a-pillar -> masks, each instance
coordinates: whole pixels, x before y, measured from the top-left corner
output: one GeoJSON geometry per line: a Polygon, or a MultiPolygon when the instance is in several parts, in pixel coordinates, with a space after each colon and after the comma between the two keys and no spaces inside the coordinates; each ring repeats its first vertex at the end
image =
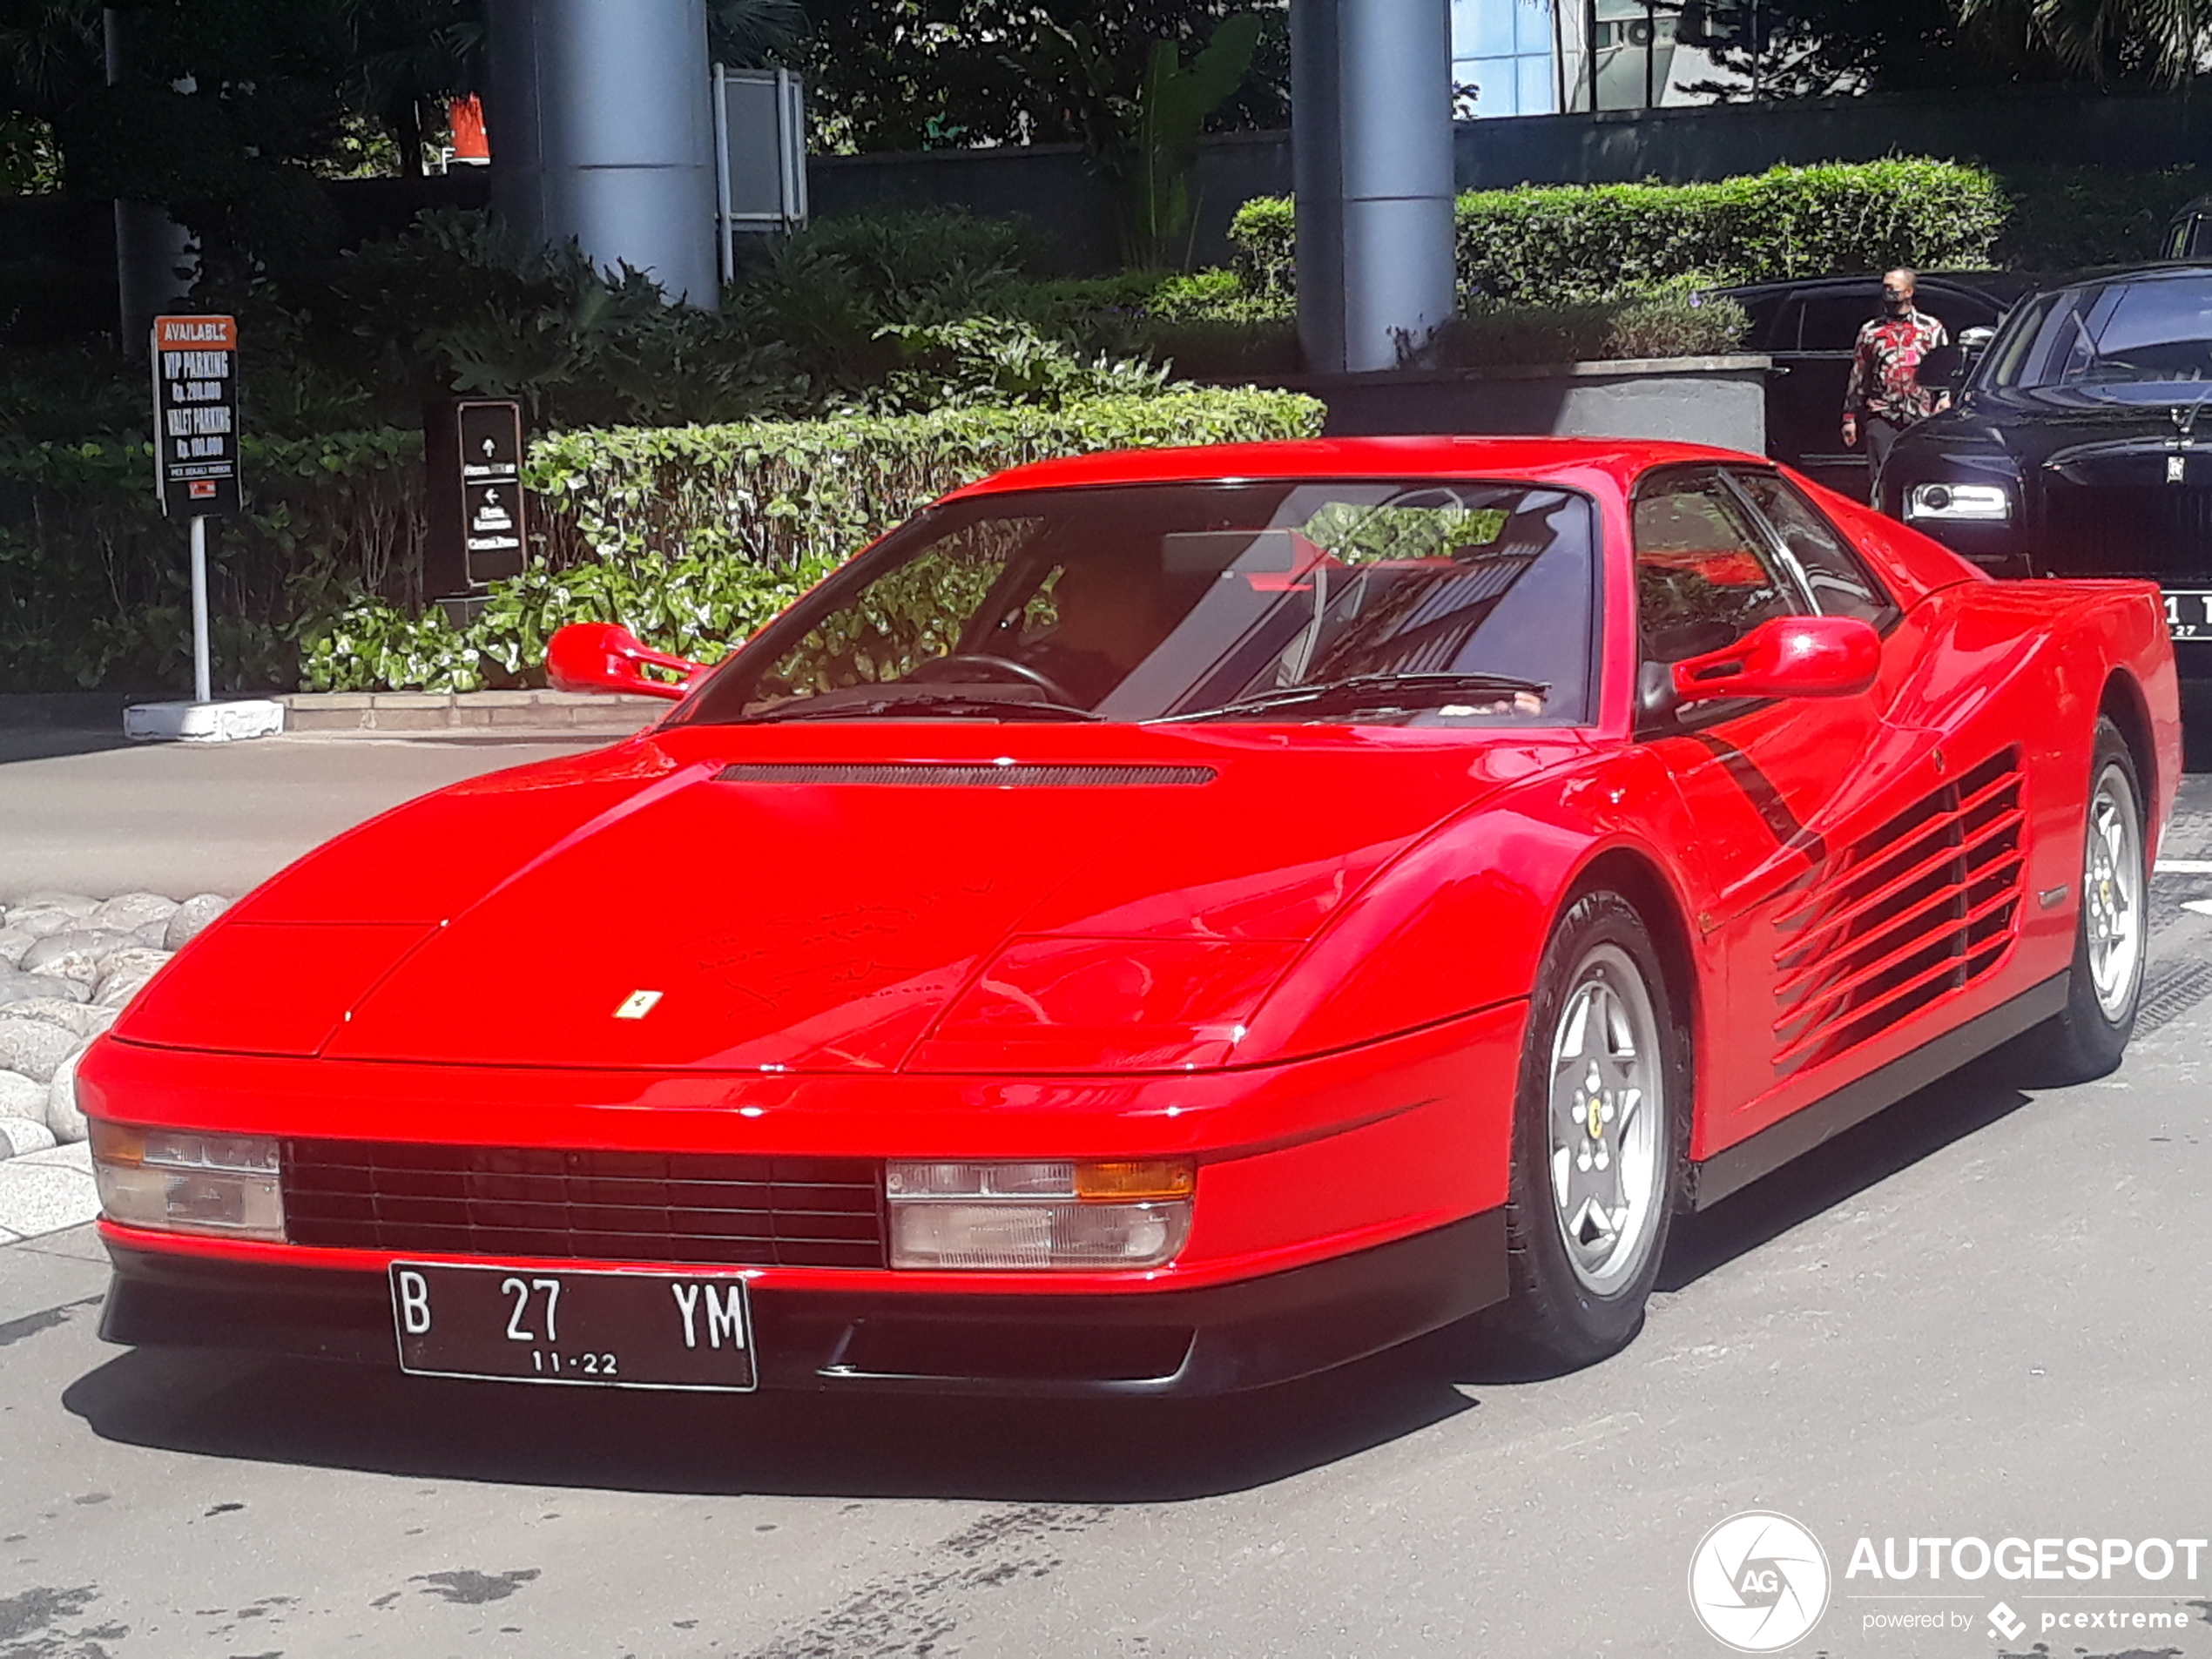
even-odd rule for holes
{"type": "Polygon", "coordinates": [[[493,0],[489,9],[490,83],[484,104],[492,156],[491,204],[496,215],[532,243],[577,239],[595,262],[610,272],[624,263],[649,273],[671,298],[712,309],[719,303],[712,105],[704,0],[493,0]]]}
{"type": "Polygon", "coordinates": [[[1292,120],[1299,335],[1309,368],[1321,374],[1372,371],[1420,362],[1454,308],[1450,0],[1291,0],[1292,120]]]}

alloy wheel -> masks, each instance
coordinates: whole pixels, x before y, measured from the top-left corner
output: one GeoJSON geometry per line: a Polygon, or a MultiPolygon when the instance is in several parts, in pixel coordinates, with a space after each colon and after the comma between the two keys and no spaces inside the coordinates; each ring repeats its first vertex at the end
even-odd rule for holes
{"type": "Polygon", "coordinates": [[[1663,1191],[1662,1131],[1666,1112],[1660,1037],[1651,995],[1632,958],[1615,945],[1592,948],[1577,966],[1552,1037],[1548,1112],[1551,1182],[1555,1219],[1575,1277],[1591,1291],[1605,1295],[1635,1276],[1643,1264],[1663,1191]]]}

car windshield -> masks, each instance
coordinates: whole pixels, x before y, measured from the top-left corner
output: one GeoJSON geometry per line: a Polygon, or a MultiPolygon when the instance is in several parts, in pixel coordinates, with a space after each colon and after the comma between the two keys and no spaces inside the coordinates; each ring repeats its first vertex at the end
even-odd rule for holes
{"type": "Polygon", "coordinates": [[[1583,496],[1529,483],[1276,481],[1090,487],[987,495],[935,508],[902,527],[814,590],[719,669],[683,718],[716,723],[826,719],[1170,720],[1344,721],[1392,725],[1581,724],[1589,708],[1595,601],[1593,510],[1583,496]]]}
{"type": "Polygon", "coordinates": [[[2192,274],[2142,279],[2041,295],[2016,312],[1992,347],[1986,383],[2000,388],[2072,389],[2108,401],[2162,403],[2212,394],[2212,276],[2192,274]]]}

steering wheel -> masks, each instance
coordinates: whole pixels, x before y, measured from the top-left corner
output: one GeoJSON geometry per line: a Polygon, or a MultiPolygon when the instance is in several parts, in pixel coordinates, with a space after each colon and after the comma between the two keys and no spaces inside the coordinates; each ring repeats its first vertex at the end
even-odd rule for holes
{"type": "Polygon", "coordinates": [[[921,664],[903,677],[907,682],[924,683],[958,682],[975,677],[958,671],[962,669],[982,670],[987,681],[1026,684],[1042,691],[1053,702],[1071,705],[1076,700],[1068,691],[1040,669],[1017,659],[982,652],[956,654],[921,664]]]}

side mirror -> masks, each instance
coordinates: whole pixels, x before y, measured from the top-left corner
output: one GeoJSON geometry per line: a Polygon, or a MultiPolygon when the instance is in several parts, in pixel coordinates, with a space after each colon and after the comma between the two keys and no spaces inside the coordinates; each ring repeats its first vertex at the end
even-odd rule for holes
{"type": "Polygon", "coordinates": [[[554,688],[562,691],[631,693],[678,700],[686,694],[690,678],[705,671],[700,664],[651,650],[617,624],[572,624],[557,630],[549,643],[546,656],[548,678],[554,688]],[[679,682],[647,677],[644,671],[649,666],[672,671],[685,677],[679,682]]]}
{"type": "Polygon", "coordinates": [[[1880,640],[1874,628],[1860,618],[1839,617],[1787,617],[1762,624],[1729,647],[1675,664],[1672,682],[1682,703],[1733,697],[1842,697],[1862,693],[1872,685],[1880,666],[1880,640]]]}

